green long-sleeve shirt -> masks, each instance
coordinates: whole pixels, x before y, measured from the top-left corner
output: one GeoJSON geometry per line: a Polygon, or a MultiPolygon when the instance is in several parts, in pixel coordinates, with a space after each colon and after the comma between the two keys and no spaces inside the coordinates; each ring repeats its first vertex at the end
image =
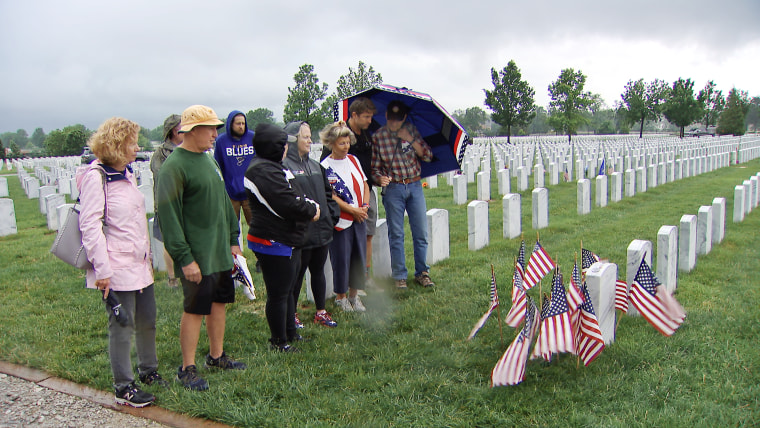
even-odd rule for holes
{"type": "Polygon", "coordinates": [[[211,156],[206,153],[197,153],[178,147],[166,160],[160,169],[157,190],[157,204],[161,217],[160,225],[165,247],[175,263],[175,272],[178,276],[182,274],[182,267],[195,261],[204,275],[231,269],[233,265],[230,247],[238,245],[239,228],[238,221],[226,192],[223,179],[217,164],[211,156]]]}

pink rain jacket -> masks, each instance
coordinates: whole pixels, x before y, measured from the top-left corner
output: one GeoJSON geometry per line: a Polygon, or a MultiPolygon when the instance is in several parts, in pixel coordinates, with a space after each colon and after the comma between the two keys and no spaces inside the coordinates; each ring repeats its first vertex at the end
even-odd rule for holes
{"type": "Polygon", "coordinates": [[[82,166],[77,170],[76,181],[80,196],[80,217],[79,221],[84,246],[94,269],[88,269],[86,273],[87,288],[95,288],[96,279],[110,278],[110,289],[117,291],[135,291],[153,284],[152,260],[147,225],[144,197],[137,187],[134,174],[127,169],[126,177],[119,173],[105,173],[114,181],[109,181],[106,186],[108,206],[105,229],[102,224],[104,209],[103,175],[97,169],[106,172],[96,161],[90,164],[82,166]]]}

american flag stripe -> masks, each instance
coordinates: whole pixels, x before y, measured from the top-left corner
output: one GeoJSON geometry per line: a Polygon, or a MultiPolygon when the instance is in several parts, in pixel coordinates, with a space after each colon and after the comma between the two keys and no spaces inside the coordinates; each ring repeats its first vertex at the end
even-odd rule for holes
{"type": "Polygon", "coordinates": [[[533,352],[532,358],[542,357],[549,362],[551,359],[551,354],[563,352],[575,353],[575,348],[570,319],[569,312],[568,312],[542,320],[540,330],[536,345],[533,352]]]}
{"type": "Polygon", "coordinates": [[[512,305],[505,319],[506,324],[516,329],[524,319],[527,301],[524,291],[514,285],[513,290],[512,305]]]}
{"type": "Polygon", "coordinates": [[[491,265],[492,274],[490,286],[490,296],[491,302],[490,306],[488,310],[478,321],[473,328],[468,336],[468,340],[472,339],[483,326],[494,310],[499,306],[499,302],[497,289],[495,275],[493,268],[493,265],[491,265]]]}
{"type": "Polygon", "coordinates": [[[626,282],[622,280],[618,279],[616,282],[615,297],[615,309],[620,310],[624,313],[627,313],[629,304],[628,303],[628,287],[626,282]]]}
{"type": "Polygon", "coordinates": [[[568,290],[567,297],[569,306],[572,311],[577,310],[580,305],[584,302],[584,298],[580,289],[581,285],[580,275],[577,264],[574,265],[573,271],[571,277],[571,281],[568,290]]]}
{"type": "Polygon", "coordinates": [[[525,271],[524,286],[525,290],[530,290],[532,288],[549,272],[555,267],[555,263],[537,241],[536,247],[529,260],[528,265],[525,271]]]}
{"type": "Polygon", "coordinates": [[[603,337],[596,318],[594,314],[581,310],[581,328],[580,330],[581,334],[578,349],[578,354],[586,367],[601,353],[605,346],[603,337]]]}
{"type": "Polygon", "coordinates": [[[492,371],[491,383],[492,387],[519,384],[524,380],[528,354],[532,339],[535,336],[538,325],[538,315],[535,305],[529,301],[525,314],[526,324],[506,350],[502,357],[499,360],[492,371]]]}
{"type": "Polygon", "coordinates": [[[658,299],[642,289],[638,282],[634,281],[631,290],[631,301],[635,307],[647,321],[661,333],[666,336],[672,335],[682,322],[670,319],[667,315],[664,307],[658,299]]]}

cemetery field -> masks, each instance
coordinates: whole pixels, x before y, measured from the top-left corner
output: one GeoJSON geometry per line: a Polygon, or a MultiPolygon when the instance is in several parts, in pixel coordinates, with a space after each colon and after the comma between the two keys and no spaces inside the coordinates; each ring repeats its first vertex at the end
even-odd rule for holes
{"type": "MultiPolygon", "coordinates": [[[[490,372],[517,332],[499,323],[496,312],[472,341],[465,340],[473,325],[489,306],[490,267],[493,263],[502,304],[498,315],[503,319],[509,308],[513,262],[521,239],[502,239],[502,203],[493,173],[489,210],[490,245],[478,251],[468,251],[467,206],[453,204],[452,189],[441,176],[437,189],[426,189],[427,207],[449,210],[450,257],[431,267],[435,289],[422,289],[411,282],[408,292],[397,293],[389,280],[381,281],[387,291],[371,293],[364,300],[369,312],[363,315],[341,313],[330,300],[326,306],[340,325],[332,330],[310,323],[315,311],[303,289],[299,312],[307,327],[301,332],[314,340],[299,346],[303,353],[288,355],[268,351],[269,333],[264,314],[265,291],[260,274],[253,274],[258,300],[250,302],[239,291],[238,301],[227,308],[226,353],[248,364],[248,370],[230,373],[198,371],[211,385],[207,392],[188,392],[174,382],[169,389],[148,388],[157,395],[157,406],[238,426],[535,426],[672,427],[757,426],[760,422],[760,290],[759,209],[752,210],[741,223],[732,222],[734,187],[760,171],[759,159],[657,186],[579,217],[575,181],[549,187],[549,227],[540,230],[540,242],[559,265],[567,283],[580,244],[619,266],[618,278],[625,278],[627,247],[633,239],[650,240],[656,248],[659,227],[678,224],[682,214],[696,214],[701,205],[710,205],[715,197],[726,197],[726,235],[707,256],[699,256],[694,271],[679,274],[676,297],[687,311],[687,319],[671,338],[662,336],[641,317],[622,317],[615,340],[586,368],[573,355],[563,354],[551,361],[529,360],[524,381],[518,386],[490,388],[490,372]]],[[[27,366],[110,392],[111,376],[107,348],[106,316],[97,292],[84,289],[84,274],[55,259],[48,251],[56,233],[47,229],[36,199],[27,199],[16,177],[8,177],[10,196],[14,200],[18,234],[0,238],[0,360],[27,366]]],[[[164,272],[156,275],[158,367],[164,378],[173,379],[181,360],[178,338],[182,291],[168,288],[164,272]]],[[[522,221],[527,259],[537,238],[531,227],[531,191],[522,192],[522,221]]],[[[196,361],[201,365],[209,345],[202,334],[196,361]]],[[[407,228],[407,266],[412,266],[410,236],[407,228]]],[[[475,197],[475,183],[470,183],[468,196],[475,197]]],[[[544,293],[550,286],[549,276],[542,283],[544,293]]],[[[244,250],[253,269],[253,253],[244,250]]],[[[538,286],[529,293],[539,298],[538,286]]]]}

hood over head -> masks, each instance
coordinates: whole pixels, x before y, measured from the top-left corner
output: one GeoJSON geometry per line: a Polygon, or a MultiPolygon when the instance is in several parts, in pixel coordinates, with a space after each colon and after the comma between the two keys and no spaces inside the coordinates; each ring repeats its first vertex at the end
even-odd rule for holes
{"type": "Polygon", "coordinates": [[[295,137],[287,134],[284,130],[275,125],[266,123],[259,123],[254,131],[253,144],[257,156],[269,160],[281,163],[286,144],[297,141],[295,137]]]}
{"type": "Polygon", "coordinates": [[[300,159],[298,148],[297,135],[300,131],[301,125],[309,122],[301,121],[294,121],[289,123],[284,127],[284,131],[290,136],[293,136],[294,140],[288,143],[289,147],[287,157],[296,160],[300,159]]]}
{"type": "Polygon", "coordinates": [[[244,135],[248,132],[249,128],[248,129],[247,119],[245,115],[242,111],[236,110],[232,110],[234,111],[230,112],[225,123],[225,130],[228,136],[232,138],[235,138],[233,133],[231,132],[231,128],[233,120],[237,115],[242,115],[245,119],[245,129],[243,133],[244,135]]]}

